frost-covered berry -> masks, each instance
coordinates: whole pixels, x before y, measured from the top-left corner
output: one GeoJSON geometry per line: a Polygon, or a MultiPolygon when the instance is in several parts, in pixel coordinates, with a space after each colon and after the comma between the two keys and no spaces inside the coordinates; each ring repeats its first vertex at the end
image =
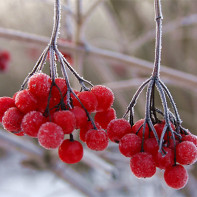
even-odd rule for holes
{"type": "Polygon", "coordinates": [[[139,152],[140,152],[141,148],[142,142],[141,138],[135,134],[131,133],[132,134],[127,134],[123,137],[121,139],[119,143],[119,149],[122,154],[127,157],[131,157],[135,154],[139,152]]]}
{"type": "Polygon", "coordinates": [[[62,128],[65,134],[69,134],[72,133],[76,126],[76,121],[75,116],[71,111],[67,111],[63,110],[65,111],[59,111],[55,112],[53,116],[54,122],[62,128]]]}
{"type": "Polygon", "coordinates": [[[196,147],[197,145],[197,136],[193,135],[194,134],[190,134],[188,135],[184,135],[181,140],[184,141],[189,141],[194,143],[196,147]]]}
{"type": "Polygon", "coordinates": [[[96,110],[99,111],[105,111],[111,107],[113,103],[114,99],[114,95],[112,91],[112,90],[107,87],[100,85],[96,85],[98,86],[94,86],[91,90],[92,93],[96,96],[98,103],[96,110]]]}
{"type": "Polygon", "coordinates": [[[113,108],[109,108],[107,111],[99,112],[96,113],[94,118],[96,122],[98,122],[101,126],[103,129],[107,129],[107,127],[110,121],[116,118],[116,113],[114,109],[113,108]]]}
{"type": "Polygon", "coordinates": [[[0,97],[0,124],[2,122],[2,118],[4,114],[9,108],[14,107],[15,107],[15,103],[13,98],[7,97],[0,97]]]}
{"type": "Polygon", "coordinates": [[[186,165],[195,163],[197,159],[197,147],[195,146],[193,142],[188,141],[185,141],[181,142],[181,143],[177,145],[176,150],[177,162],[183,165],[186,165]]]}
{"type": "Polygon", "coordinates": [[[145,138],[144,145],[144,151],[149,153],[153,155],[157,154],[157,153],[159,149],[158,143],[157,142],[155,138],[147,138],[146,140],[145,138]]]}
{"type": "Polygon", "coordinates": [[[41,146],[47,149],[54,149],[58,147],[59,147],[62,142],[64,138],[64,133],[61,127],[54,123],[50,122],[45,122],[47,123],[42,124],[38,132],[38,140],[41,146]]]}
{"type": "Polygon", "coordinates": [[[77,141],[71,141],[68,139],[67,139],[63,141],[58,150],[58,154],[60,159],[64,162],[69,164],[73,164],[78,162],[82,159],[83,155],[83,147],[81,143],[77,141]]]}
{"type": "Polygon", "coordinates": [[[21,91],[16,95],[15,102],[16,107],[22,112],[25,113],[27,113],[31,111],[35,111],[37,108],[37,101],[36,97],[28,90],[26,89],[21,91]]]}
{"type": "Polygon", "coordinates": [[[94,130],[96,129],[92,129],[88,131],[86,135],[86,143],[88,147],[89,148],[96,151],[101,151],[106,149],[108,145],[108,138],[106,132],[102,129],[94,130]]]}
{"type": "Polygon", "coordinates": [[[2,123],[4,127],[7,131],[13,132],[16,131],[20,131],[21,129],[21,122],[23,118],[24,114],[15,107],[11,107],[13,108],[10,108],[5,112],[3,117],[2,119],[2,123]]]}
{"type": "Polygon", "coordinates": [[[32,111],[28,113],[23,117],[22,121],[21,126],[22,131],[29,136],[33,137],[37,137],[38,133],[38,131],[41,125],[46,122],[46,118],[43,116],[41,112],[36,111],[32,111]]]}
{"type": "Polygon", "coordinates": [[[49,94],[50,89],[51,85],[51,80],[49,76],[43,73],[37,73],[35,74],[31,77],[30,78],[28,83],[28,87],[31,93],[38,97],[47,97],[49,94]]]}
{"type": "Polygon", "coordinates": [[[141,152],[136,154],[132,157],[131,156],[130,164],[131,170],[136,177],[141,178],[146,178],[151,177],[155,174],[156,170],[156,166],[152,156],[151,154],[145,152],[141,152]]]}
{"type": "MultiPolygon", "coordinates": [[[[143,129],[144,119],[140,119],[142,120],[138,120],[132,127],[132,132],[136,134],[140,137],[142,138],[143,136],[143,129]]],[[[149,128],[147,123],[145,127],[144,137],[145,139],[149,137],[149,128]]]]}
{"type": "Polygon", "coordinates": [[[131,133],[131,127],[128,121],[124,119],[115,119],[113,120],[109,123],[107,128],[107,132],[109,139],[113,142],[119,142],[121,138],[125,135],[129,133],[131,133]]]}
{"type": "Polygon", "coordinates": [[[165,181],[169,187],[171,187],[175,189],[179,189],[184,188],[188,181],[188,174],[186,170],[183,166],[179,165],[174,165],[176,166],[172,166],[166,169],[164,173],[164,177],[165,181]]]}

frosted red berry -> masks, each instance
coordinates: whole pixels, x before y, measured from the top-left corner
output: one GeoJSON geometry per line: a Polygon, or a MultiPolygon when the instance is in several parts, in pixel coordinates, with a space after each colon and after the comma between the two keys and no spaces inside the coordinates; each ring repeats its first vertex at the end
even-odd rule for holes
{"type": "Polygon", "coordinates": [[[156,170],[156,166],[152,156],[151,154],[145,152],[141,152],[136,154],[132,157],[131,156],[130,164],[131,170],[136,177],[141,178],[146,178],[151,177],[155,174],[156,170]]]}
{"type": "Polygon", "coordinates": [[[105,111],[111,107],[114,101],[114,95],[112,91],[112,90],[107,87],[100,85],[96,85],[98,86],[94,86],[91,90],[92,93],[96,96],[98,103],[96,110],[99,111],[105,111]]]}
{"type": "Polygon", "coordinates": [[[121,139],[119,143],[119,149],[122,154],[127,157],[131,157],[135,154],[139,152],[140,152],[141,148],[142,142],[141,138],[135,134],[131,133],[132,134],[127,134],[123,137],[121,139]]]}
{"type": "Polygon", "coordinates": [[[4,114],[9,108],[14,107],[15,107],[15,103],[13,98],[7,97],[0,97],[0,122],[2,122],[2,118],[4,114]]]}
{"type": "Polygon", "coordinates": [[[64,138],[64,133],[61,127],[54,123],[50,122],[45,122],[47,123],[42,124],[38,132],[38,140],[41,146],[47,149],[54,149],[58,147],[59,147],[62,142],[64,138]]]}
{"type": "MultiPolygon", "coordinates": [[[[140,119],[142,120],[138,120],[132,127],[132,132],[136,134],[140,137],[142,138],[143,134],[143,129],[144,119],[140,119]]],[[[145,129],[144,137],[145,139],[149,137],[149,129],[148,124],[146,124],[145,129]]]]}
{"type": "Polygon", "coordinates": [[[51,85],[51,80],[49,76],[43,73],[37,73],[35,74],[30,78],[28,83],[28,87],[31,93],[38,97],[48,97],[51,85]]]}
{"type": "Polygon", "coordinates": [[[189,141],[194,143],[196,147],[197,145],[197,136],[193,135],[194,134],[190,134],[188,135],[184,135],[181,140],[184,141],[189,141]]]}
{"type": "Polygon", "coordinates": [[[158,143],[157,142],[155,138],[148,138],[146,139],[145,139],[144,144],[143,148],[144,146],[144,151],[149,153],[153,155],[156,155],[159,149],[158,143]]]}
{"type": "Polygon", "coordinates": [[[164,177],[165,181],[169,187],[171,187],[175,189],[182,189],[187,184],[188,180],[188,174],[186,170],[183,166],[179,165],[174,165],[176,166],[172,166],[166,169],[164,173],[164,177]]]}
{"type": "Polygon", "coordinates": [[[38,133],[38,131],[41,125],[46,122],[46,119],[41,112],[36,111],[32,111],[28,113],[23,117],[22,121],[21,126],[22,131],[29,136],[33,137],[37,137],[38,133]]]}
{"type": "Polygon", "coordinates": [[[21,122],[23,118],[24,114],[15,107],[11,107],[13,108],[10,108],[5,112],[3,117],[2,119],[2,123],[4,127],[7,131],[13,132],[16,131],[20,131],[21,129],[21,122]]]}
{"type": "Polygon", "coordinates": [[[107,127],[110,121],[116,118],[116,113],[114,109],[113,108],[109,108],[107,111],[99,112],[96,113],[94,118],[96,122],[98,122],[101,126],[103,129],[107,129],[107,127]]]}
{"type": "Polygon", "coordinates": [[[36,97],[28,90],[27,89],[20,91],[16,96],[15,100],[15,104],[18,109],[22,112],[24,113],[28,113],[28,112],[37,110],[37,101],[36,97]]]}
{"type": "Polygon", "coordinates": [[[176,150],[177,162],[184,165],[192,164],[196,162],[197,158],[197,148],[194,144],[193,142],[188,141],[184,141],[177,145],[176,150]]]}
{"type": "Polygon", "coordinates": [[[88,147],[89,148],[96,151],[102,151],[106,149],[108,145],[108,137],[105,131],[102,129],[94,130],[96,129],[92,129],[88,131],[86,135],[86,143],[88,147]]]}
{"type": "Polygon", "coordinates": [[[59,111],[55,112],[53,116],[54,122],[62,128],[65,134],[69,134],[72,133],[76,126],[76,121],[75,116],[71,111],[67,111],[63,110],[65,111],[59,111]]]}
{"type": "Polygon", "coordinates": [[[113,120],[109,123],[107,128],[107,132],[109,139],[113,142],[119,142],[121,138],[125,135],[129,133],[131,133],[131,127],[128,121],[124,119],[115,119],[113,120]]]}
{"type": "Polygon", "coordinates": [[[71,141],[68,139],[67,139],[63,141],[58,150],[59,158],[64,162],[69,164],[73,164],[78,162],[82,159],[83,155],[83,147],[81,143],[77,141],[71,141]]]}

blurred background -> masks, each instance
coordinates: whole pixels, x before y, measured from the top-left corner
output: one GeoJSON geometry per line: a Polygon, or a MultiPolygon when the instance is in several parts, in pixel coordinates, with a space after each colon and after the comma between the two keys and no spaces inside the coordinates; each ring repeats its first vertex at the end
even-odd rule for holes
{"type": "MultiPolygon", "coordinates": [[[[112,89],[115,95],[115,107],[119,118],[123,115],[133,95],[142,82],[151,75],[154,60],[155,28],[153,0],[70,0],[62,0],[62,12],[61,27],[59,43],[60,49],[66,56],[78,73],[94,84],[104,84],[112,89]]],[[[163,180],[163,172],[159,170],[154,178],[142,180],[135,178],[129,170],[129,159],[125,159],[118,151],[118,145],[110,144],[108,150],[104,152],[94,152],[86,149],[84,158],[79,164],[67,165],[60,162],[57,157],[57,151],[45,151],[37,144],[37,140],[22,137],[18,137],[4,131],[0,125],[0,197],[54,197],[102,196],[106,197],[139,196],[154,197],[158,196],[169,197],[196,197],[197,189],[197,165],[187,166],[190,176],[189,182],[184,189],[178,191],[168,188],[163,180]]],[[[177,105],[184,127],[190,130],[193,134],[197,135],[197,54],[197,1],[193,0],[186,1],[182,0],[162,0],[163,10],[163,34],[161,78],[169,88],[177,105]]],[[[19,89],[24,79],[32,69],[40,55],[46,46],[52,31],[53,19],[53,0],[9,0],[0,2],[0,51],[9,51],[11,58],[7,72],[0,71],[0,96],[11,96],[19,89]]],[[[139,98],[135,110],[135,121],[144,117],[145,101],[145,90],[139,98]]],[[[78,89],[79,87],[74,77],[70,74],[70,80],[73,88],[78,89]]],[[[45,66],[45,72],[49,73],[48,62],[45,66]]],[[[158,96],[157,104],[161,109],[161,102],[158,96]]]]}

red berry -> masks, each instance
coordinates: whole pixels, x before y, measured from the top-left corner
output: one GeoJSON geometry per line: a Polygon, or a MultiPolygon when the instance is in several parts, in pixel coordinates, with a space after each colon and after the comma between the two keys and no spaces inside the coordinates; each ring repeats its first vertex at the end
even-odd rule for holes
{"type": "MultiPolygon", "coordinates": [[[[172,138],[170,138],[169,143],[169,145],[167,141],[165,145],[173,150],[174,150],[174,146],[175,148],[174,143],[174,142],[172,138]]],[[[180,141],[176,140],[175,141],[176,146],[180,143],[178,142],[180,141]]]]}
{"type": "Polygon", "coordinates": [[[38,133],[38,131],[41,125],[46,122],[46,118],[43,116],[41,112],[33,111],[32,111],[28,113],[23,117],[21,127],[23,132],[28,135],[32,137],[37,137],[38,133]]]}
{"type": "Polygon", "coordinates": [[[96,129],[92,129],[88,131],[86,135],[86,143],[89,148],[96,151],[102,151],[107,148],[108,144],[108,138],[106,132],[102,129],[94,130],[96,129]]]}
{"type": "MultiPolygon", "coordinates": [[[[85,92],[79,92],[77,95],[81,102],[87,110],[88,112],[92,112],[96,111],[96,108],[98,104],[96,97],[93,93],[88,91],[83,91],[85,92]]],[[[79,103],[80,102],[74,99],[73,102],[74,106],[80,106],[81,108],[81,104],[79,103]]]]}
{"type": "Polygon", "coordinates": [[[70,64],[73,64],[73,60],[71,55],[67,53],[62,53],[63,55],[70,64]]]}
{"type": "Polygon", "coordinates": [[[0,54],[0,61],[10,61],[10,53],[7,51],[1,51],[0,54]]]}
{"type": "Polygon", "coordinates": [[[130,164],[131,170],[136,177],[140,178],[144,178],[151,177],[155,174],[156,170],[156,166],[152,156],[151,154],[145,152],[141,152],[136,154],[132,157],[131,156],[130,164]]]}
{"type": "Polygon", "coordinates": [[[45,122],[47,123],[42,124],[38,132],[38,140],[41,146],[47,149],[54,149],[58,147],[59,147],[62,142],[64,138],[64,133],[61,127],[54,123],[50,122],[45,122]]]}
{"type": "Polygon", "coordinates": [[[76,127],[77,129],[85,126],[87,122],[87,116],[85,110],[80,107],[76,106],[74,108],[70,110],[74,115],[76,120],[76,127]]]}
{"type": "MultiPolygon", "coordinates": [[[[80,128],[80,137],[81,141],[86,142],[86,136],[87,132],[91,129],[95,129],[94,128],[91,122],[92,121],[86,121],[86,125],[85,126],[80,128]]],[[[95,124],[97,128],[98,129],[102,129],[100,125],[97,123],[95,123],[95,124]]]]}
{"type": "Polygon", "coordinates": [[[112,90],[107,87],[100,85],[96,85],[98,86],[94,86],[91,90],[92,93],[96,96],[98,103],[96,110],[99,111],[105,111],[111,107],[114,101],[114,95],[112,91],[112,90]]]}
{"type": "Polygon", "coordinates": [[[174,163],[174,151],[172,149],[165,147],[164,150],[166,151],[166,155],[163,156],[160,152],[157,152],[157,156],[156,154],[155,157],[156,166],[160,168],[161,169],[166,169],[168,167],[172,166],[174,163]]]}
{"type": "Polygon", "coordinates": [[[60,146],[58,151],[59,157],[62,161],[69,164],[73,164],[78,162],[82,159],[83,155],[83,147],[81,143],[77,141],[70,141],[69,139],[65,139],[67,140],[64,140],[62,144],[60,146]]]}
{"type": "Polygon", "coordinates": [[[190,135],[185,135],[182,137],[182,141],[189,141],[194,143],[196,147],[197,145],[197,136],[196,136],[192,134],[188,134],[190,135]]]}
{"type": "Polygon", "coordinates": [[[13,98],[7,97],[0,97],[0,122],[2,122],[2,118],[4,114],[9,108],[14,107],[15,107],[15,103],[13,98]]]}
{"type": "MultiPolygon", "coordinates": [[[[132,127],[132,132],[138,135],[138,136],[142,138],[143,136],[143,129],[144,119],[140,119],[142,120],[138,120],[132,127]]],[[[149,129],[148,124],[146,124],[145,129],[144,137],[145,139],[149,137],[149,129]]]]}
{"type": "Polygon", "coordinates": [[[13,108],[10,108],[5,112],[3,117],[2,119],[2,123],[4,127],[7,131],[13,132],[16,131],[20,131],[21,129],[21,122],[24,115],[15,107],[11,107],[13,108]]]}
{"type": "Polygon", "coordinates": [[[124,119],[115,119],[111,121],[108,126],[107,129],[108,136],[111,141],[115,142],[119,142],[121,138],[125,135],[129,133],[131,133],[131,127],[128,121],[124,119]]]}
{"type": "Polygon", "coordinates": [[[36,97],[32,94],[31,93],[29,90],[26,89],[21,91],[16,95],[15,102],[15,103],[17,107],[21,112],[26,113],[30,112],[31,111],[35,111],[37,108],[37,101],[36,97]]]}
{"type": "Polygon", "coordinates": [[[177,162],[184,165],[192,164],[196,162],[197,158],[197,148],[194,144],[193,142],[188,141],[184,141],[177,145],[176,150],[177,162]]]}
{"type": "Polygon", "coordinates": [[[107,111],[99,112],[96,113],[94,118],[96,122],[98,122],[101,126],[103,129],[107,129],[107,127],[110,121],[116,118],[116,113],[114,109],[113,108],[109,108],[107,111]]]}
{"type": "Polygon", "coordinates": [[[72,133],[76,126],[76,122],[75,115],[70,111],[58,111],[56,112],[55,112],[53,116],[54,120],[54,122],[62,128],[65,134],[69,134],[72,133]]]}
{"type": "Polygon", "coordinates": [[[131,157],[135,154],[139,152],[140,152],[142,143],[142,141],[140,137],[136,135],[131,133],[132,134],[127,134],[123,137],[121,139],[119,145],[119,149],[122,154],[127,157],[131,157]]]}
{"type": "Polygon", "coordinates": [[[159,147],[156,139],[154,138],[147,138],[146,140],[145,138],[144,145],[144,151],[149,153],[153,155],[157,154],[157,153],[159,149],[159,147]]]}
{"type": "Polygon", "coordinates": [[[37,73],[35,74],[30,78],[28,83],[28,87],[31,93],[38,97],[48,97],[51,85],[51,80],[49,76],[43,73],[37,73]]]}
{"type": "Polygon", "coordinates": [[[169,187],[171,187],[175,189],[179,189],[184,188],[188,181],[188,174],[186,170],[183,166],[179,165],[174,165],[176,166],[172,166],[166,169],[164,173],[164,177],[165,181],[169,187]]]}

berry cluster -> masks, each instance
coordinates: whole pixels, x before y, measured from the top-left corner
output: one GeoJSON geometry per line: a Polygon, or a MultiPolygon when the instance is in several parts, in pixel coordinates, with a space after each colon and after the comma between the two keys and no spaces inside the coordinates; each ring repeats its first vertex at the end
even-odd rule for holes
{"type": "MultiPolygon", "coordinates": [[[[164,171],[164,178],[167,184],[171,187],[176,189],[180,189],[186,185],[188,179],[188,175],[186,169],[181,165],[190,165],[197,161],[197,137],[191,133],[181,130],[180,135],[176,135],[175,144],[174,143],[171,134],[168,129],[164,136],[161,135],[165,126],[165,121],[160,121],[154,125],[155,130],[158,136],[162,141],[162,152],[159,152],[159,145],[154,135],[153,131],[149,127],[147,123],[144,127],[144,119],[139,120],[132,126],[124,119],[114,119],[108,124],[107,131],[110,141],[119,143],[119,149],[121,153],[126,157],[130,157],[130,164],[131,170],[136,177],[141,178],[152,177],[156,171],[156,167],[164,171]]],[[[176,133],[176,127],[171,123],[174,133],[176,133]]]]}
{"type": "Polygon", "coordinates": [[[0,51],[0,72],[4,72],[8,69],[8,65],[10,61],[10,53],[7,51],[0,51]]]}
{"type": "Polygon", "coordinates": [[[111,108],[114,98],[113,92],[108,88],[100,85],[92,87],[91,90],[79,92],[75,90],[71,94],[68,100],[68,91],[66,80],[62,78],[55,78],[54,83],[49,76],[43,73],[37,73],[30,77],[27,88],[16,93],[13,98],[7,97],[0,97],[0,120],[6,130],[20,136],[25,135],[37,138],[41,146],[47,149],[59,148],[59,156],[61,160],[67,163],[75,163],[81,161],[83,154],[83,147],[81,143],[74,140],[72,134],[74,130],[79,129],[80,135],[80,139],[87,144],[88,147],[93,150],[100,151],[104,150],[108,145],[108,138],[105,130],[109,122],[116,117],[115,110],[111,108]],[[94,117],[95,119],[95,123],[89,113],[96,113],[94,117]],[[63,139],[66,134],[70,135],[70,139],[63,139]]]}

